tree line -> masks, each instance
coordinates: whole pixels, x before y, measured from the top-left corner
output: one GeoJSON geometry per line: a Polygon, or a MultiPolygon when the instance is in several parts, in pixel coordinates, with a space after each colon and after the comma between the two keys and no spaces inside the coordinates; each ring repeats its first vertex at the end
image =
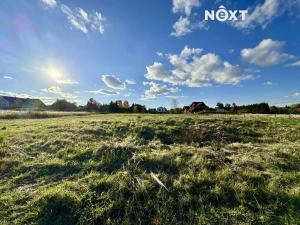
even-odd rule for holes
{"type": "MultiPolygon", "coordinates": [[[[102,104],[91,97],[85,105],[81,106],[77,106],[77,104],[69,102],[65,99],[57,100],[51,105],[47,107],[48,110],[61,111],[85,111],[89,112],[110,113],[148,113],[147,108],[143,105],[133,103],[131,106],[127,100],[121,101],[123,100],[112,101],[108,104],[102,104]]],[[[230,104],[228,103],[224,104],[220,102],[216,103],[216,108],[210,108],[203,111],[202,113],[214,113],[219,111],[216,109],[221,109],[223,113],[241,114],[245,113],[258,114],[300,114],[300,104],[296,104],[288,106],[278,107],[280,106],[271,106],[267,103],[262,103],[243,105],[238,106],[238,105],[234,103],[230,104]]],[[[168,113],[175,114],[180,114],[184,112],[182,108],[177,106],[167,111],[168,113]]]]}
{"type": "Polygon", "coordinates": [[[112,101],[108,104],[102,104],[94,99],[92,98],[88,100],[88,102],[83,106],[78,106],[76,105],[78,104],[69,102],[65,99],[57,100],[51,105],[47,108],[50,110],[59,111],[85,111],[90,112],[111,113],[146,113],[147,111],[146,107],[143,105],[133,103],[131,106],[127,100],[123,101],[122,100],[112,101]]]}

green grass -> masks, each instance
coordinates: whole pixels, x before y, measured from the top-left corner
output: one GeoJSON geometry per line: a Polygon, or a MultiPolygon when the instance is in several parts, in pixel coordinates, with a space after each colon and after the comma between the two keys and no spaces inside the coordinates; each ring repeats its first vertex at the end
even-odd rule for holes
{"type": "Polygon", "coordinates": [[[69,116],[81,116],[88,115],[91,113],[85,112],[69,112],[49,111],[22,111],[4,110],[0,110],[0,120],[15,119],[36,119],[53,118],[69,116]]]}
{"type": "Polygon", "coordinates": [[[18,120],[0,120],[0,224],[59,224],[63,225],[78,224],[198,224],[300,224],[300,117],[206,115],[144,115],[108,114],[104,115],[71,116],[58,118],[18,120]]]}

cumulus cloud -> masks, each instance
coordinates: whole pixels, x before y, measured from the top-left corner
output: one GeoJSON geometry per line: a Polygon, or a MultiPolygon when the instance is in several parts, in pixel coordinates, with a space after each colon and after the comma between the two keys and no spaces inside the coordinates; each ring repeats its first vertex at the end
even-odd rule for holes
{"type": "Polygon", "coordinates": [[[178,21],[177,20],[173,26],[174,31],[170,34],[173,36],[174,36],[178,37],[183,36],[191,32],[192,30],[191,31],[191,26],[189,18],[185,17],[183,17],[181,16],[178,21]]]}
{"type": "Polygon", "coordinates": [[[101,80],[105,83],[107,87],[114,89],[118,89],[120,90],[125,89],[126,86],[124,82],[122,82],[119,78],[114,75],[102,75],[101,80]]]}
{"type": "Polygon", "coordinates": [[[293,63],[290,63],[286,64],[286,67],[296,67],[300,66],[300,60],[293,63]]]}
{"type": "Polygon", "coordinates": [[[105,19],[101,13],[99,12],[88,13],[83,9],[82,8],[72,9],[63,3],[60,7],[60,8],[62,12],[67,18],[69,22],[72,27],[77,29],[84,33],[87,33],[92,30],[99,32],[99,33],[103,34],[105,30],[104,27],[104,23],[105,19]]]}
{"type": "Polygon", "coordinates": [[[41,91],[52,94],[55,94],[67,99],[74,99],[78,97],[76,96],[71,93],[66,92],[62,90],[59,86],[52,86],[48,88],[41,89],[41,91]]]}
{"type": "Polygon", "coordinates": [[[296,93],[295,93],[291,96],[296,97],[300,97],[300,93],[298,92],[296,93]]]}
{"type": "Polygon", "coordinates": [[[185,85],[191,87],[205,87],[210,86],[214,83],[219,84],[226,84],[235,85],[239,84],[243,80],[250,79],[251,75],[247,74],[237,65],[233,65],[226,61],[222,61],[219,56],[212,53],[202,54],[203,50],[199,48],[190,48],[185,46],[180,54],[168,54],[168,59],[171,69],[167,70],[165,64],[158,62],[154,62],[154,64],[146,67],[147,73],[145,76],[147,79],[152,80],[162,81],[174,85],[185,85]]]}
{"type": "Polygon", "coordinates": [[[162,95],[166,95],[170,93],[174,93],[180,91],[180,89],[176,87],[168,87],[167,85],[163,84],[161,84],[153,82],[145,82],[142,84],[149,86],[149,89],[145,91],[144,96],[143,94],[142,99],[150,100],[152,99],[156,99],[158,95],[159,96],[162,95]]]}
{"type": "Polygon", "coordinates": [[[95,94],[101,94],[109,96],[113,95],[117,95],[120,93],[112,90],[99,89],[99,90],[91,91],[88,92],[95,94]]]}
{"type": "Polygon", "coordinates": [[[179,13],[177,12],[183,13],[183,12],[188,16],[190,15],[193,7],[199,7],[200,5],[200,1],[198,0],[173,0],[173,9],[172,9],[174,13],[179,13]]]}
{"type": "Polygon", "coordinates": [[[243,49],[241,52],[241,57],[247,62],[264,67],[269,67],[283,62],[289,59],[293,59],[293,56],[282,52],[283,47],[285,44],[285,42],[277,41],[275,41],[271,39],[265,39],[260,42],[257,47],[243,49]]]}
{"type": "Polygon", "coordinates": [[[208,30],[207,22],[204,20],[196,22],[191,22],[189,17],[184,17],[180,16],[180,18],[175,23],[173,26],[173,30],[174,30],[171,34],[172,36],[179,37],[184,36],[192,32],[192,31],[197,29],[208,30]]]}
{"type": "Polygon", "coordinates": [[[193,16],[191,16],[191,13],[192,9],[200,6],[200,1],[198,0],[173,0],[173,13],[180,13],[184,15],[185,16],[180,16],[180,18],[174,23],[173,28],[174,31],[170,33],[172,36],[179,37],[186,35],[192,32],[192,30],[199,29],[203,29],[207,30],[208,28],[206,24],[206,21],[202,20],[203,21],[195,21],[191,22],[192,18],[193,20],[193,16]]]}
{"type": "Polygon", "coordinates": [[[162,80],[160,81],[168,80],[170,76],[169,75],[167,69],[166,70],[165,65],[159,62],[154,62],[153,65],[148,66],[146,67],[147,73],[145,76],[147,79],[154,80],[162,80]]]}
{"type": "Polygon", "coordinates": [[[8,75],[4,75],[3,78],[4,79],[13,80],[14,78],[12,76],[8,75]]]}
{"type": "Polygon", "coordinates": [[[43,3],[47,6],[53,8],[57,6],[57,4],[56,0],[41,0],[42,2],[43,3]]]}

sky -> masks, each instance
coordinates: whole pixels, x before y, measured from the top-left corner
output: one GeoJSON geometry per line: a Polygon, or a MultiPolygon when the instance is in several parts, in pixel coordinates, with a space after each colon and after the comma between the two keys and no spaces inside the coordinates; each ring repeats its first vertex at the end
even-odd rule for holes
{"type": "Polygon", "coordinates": [[[81,105],[85,104],[90,97],[102,103],[107,103],[113,100],[127,100],[131,103],[137,103],[152,107],[164,106],[170,108],[175,99],[179,106],[188,105],[193,101],[203,101],[212,108],[217,102],[243,104],[266,102],[272,105],[300,103],[300,0],[163,0],[5,0],[0,0],[0,95],[39,98],[47,104],[63,98],[81,105]],[[236,13],[236,19],[229,19],[223,22],[215,20],[205,20],[205,10],[217,12],[223,5],[227,11],[248,10],[244,20],[236,13]]]}

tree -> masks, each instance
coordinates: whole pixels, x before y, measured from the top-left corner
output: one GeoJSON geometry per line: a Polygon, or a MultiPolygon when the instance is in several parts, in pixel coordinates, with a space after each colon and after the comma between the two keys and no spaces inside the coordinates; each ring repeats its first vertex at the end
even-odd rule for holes
{"type": "Polygon", "coordinates": [[[237,104],[233,102],[232,105],[232,109],[231,107],[232,111],[232,112],[237,113],[237,108],[238,108],[237,104]]]}
{"type": "Polygon", "coordinates": [[[64,99],[60,100],[59,99],[57,100],[52,104],[50,108],[53,110],[60,111],[75,111],[77,110],[77,106],[76,103],[72,103],[67,101],[67,100],[64,99]]]}
{"type": "Polygon", "coordinates": [[[134,113],[143,113],[147,112],[146,107],[142,105],[138,104],[132,104],[131,109],[130,111],[134,113]]]}
{"type": "Polygon", "coordinates": [[[222,109],[224,109],[224,104],[220,102],[219,102],[216,104],[217,108],[222,109]]]}
{"type": "Polygon", "coordinates": [[[230,111],[231,107],[231,104],[227,103],[226,105],[225,103],[224,109],[228,111],[230,111]]]}
{"type": "Polygon", "coordinates": [[[118,106],[118,110],[119,109],[123,108],[123,105],[122,100],[118,100],[117,99],[116,104],[118,106]]]}
{"type": "Polygon", "coordinates": [[[95,99],[92,98],[91,97],[87,103],[86,108],[87,111],[92,111],[96,112],[94,111],[99,111],[100,106],[100,102],[99,104],[95,99]]]}
{"type": "Polygon", "coordinates": [[[270,109],[270,113],[273,114],[278,114],[279,112],[279,111],[278,107],[274,106],[271,106],[270,109]]]}
{"type": "Polygon", "coordinates": [[[126,100],[124,101],[123,102],[123,107],[124,109],[128,109],[130,107],[128,101],[126,100]]]}
{"type": "Polygon", "coordinates": [[[170,113],[173,114],[179,114],[183,113],[183,109],[181,108],[174,108],[170,110],[170,113]]]}
{"type": "Polygon", "coordinates": [[[109,110],[107,111],[114,113],[118,112],[119,110],[118,111],[119,108],[117,102],[115,102],[111,101],[109,105],[109,110]]]}

